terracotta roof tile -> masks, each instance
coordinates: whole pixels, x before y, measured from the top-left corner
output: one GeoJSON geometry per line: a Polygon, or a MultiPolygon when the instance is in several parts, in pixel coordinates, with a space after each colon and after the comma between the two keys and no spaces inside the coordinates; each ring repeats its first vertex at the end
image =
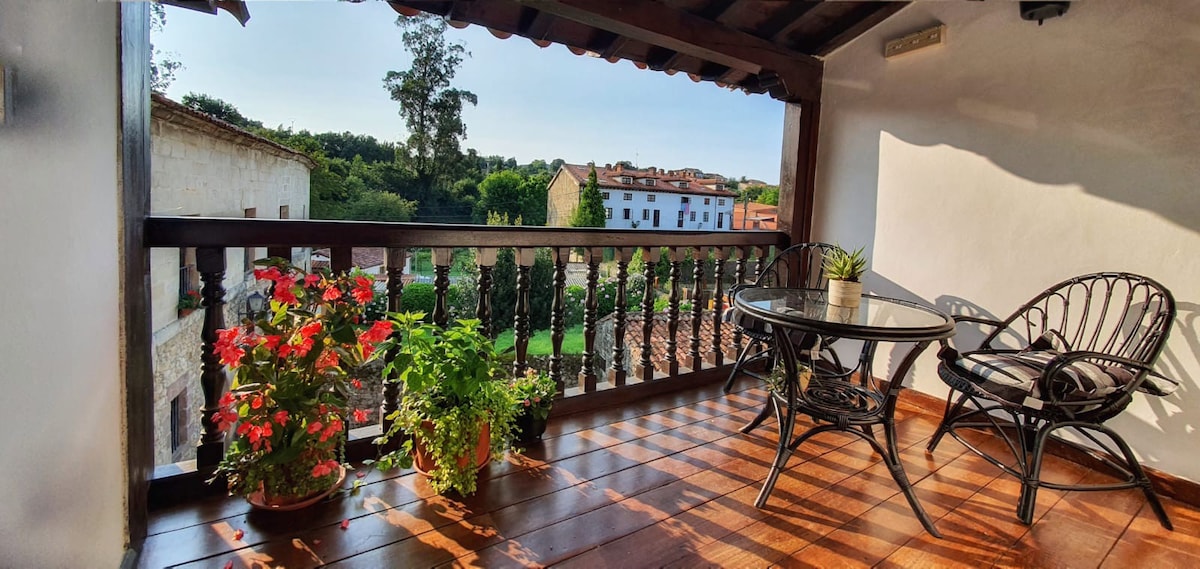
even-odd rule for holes
{"type": "MultiPolygon", "coordinates": [[[[647,169],[611,169],[597,166],[597,180],[600,187],[606,189],[648,191],[692,195],[705,195],[736,198],[737,193],[730,190],[718,190],[705,186],[704,184],[714,185],[722,182],[712,178],[695,178],[684,172],[666,171],[647,169]],[[682,189],[669,182],[688,181],[688,189],[682,189]],[[632,184],[623,184],[618,179],[625,175],[633,179],[632,184]],[[637,180],[653,179],[655,183],[652,187],[637,180]]],[[[578,183],[586,182],[589,172],[589,165],[564,164],[563,168],[578,183]]]]}

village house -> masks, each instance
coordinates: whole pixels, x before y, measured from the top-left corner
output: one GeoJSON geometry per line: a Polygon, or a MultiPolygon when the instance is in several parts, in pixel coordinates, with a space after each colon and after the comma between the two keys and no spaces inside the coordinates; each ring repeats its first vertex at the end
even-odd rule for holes
{"type": "MultiPolygon", "coordinates": [[[[731,229],[732,211],[737,194],[726,188],[724,177],[704,174],[697,169],[663,170],[653,167],[642,169],[628,168],[623,164],[596,166],[597,181],[604,200],[606,215],[606,228],[637,229],[674,229],[722,231],[731,229]]],[[[551,180],[548,191],[547,226],[566,226],[578,205],[592,165],[564,164],[551,180]]]]}

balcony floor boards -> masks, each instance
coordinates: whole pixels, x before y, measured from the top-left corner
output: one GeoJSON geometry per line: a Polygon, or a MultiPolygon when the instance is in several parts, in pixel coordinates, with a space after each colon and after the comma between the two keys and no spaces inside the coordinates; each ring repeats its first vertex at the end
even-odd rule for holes
{"type": "MultiPolygon", "coordinates": [[[[774,453],[775,425],[772,420],[748,436],[736,431],[755,414],[763,393],[748,379],[730,396],[713,386],[647,398],[633,404],[554,418],[542,444],[481,470],[480,492],[466,499],[438,496],[412,471],[364,474],[362,487],[300,512],[285,514],[252,513],[240,498],[215,498],[154,512],[140,563],[147,567],[276,567],[432,567],[443,566],[680,567],[805,566],[812,567],[1013,566],[1042,567],[1200,566],[1200,511],[1165,499],[1177,531],[1163,531],[1137,490],[1098,493],[1041,491],[1033,527],[1022,526],[1014,515],[1019,484],[948,437],[932,456],[923,450],[938,418],[902,399],[898,427],[902,459],[923,504],[947,539],[936,540],[924,532],[881,462],[866,444],[838,434],[819,437],[799,448],[764,509],[752,505],[774,453]]],[[[1103,479],[1067,460],[1049,456],[1043,470],[1057,480],[1103,479]]],[[[980,434],[978,444],[995,446],[999,440],[980,434]]]]}

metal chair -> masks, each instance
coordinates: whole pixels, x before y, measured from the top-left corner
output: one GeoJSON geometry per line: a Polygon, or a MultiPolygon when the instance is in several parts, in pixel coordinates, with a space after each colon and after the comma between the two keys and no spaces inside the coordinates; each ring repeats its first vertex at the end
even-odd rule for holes
{"type": "MultiPolygon", "coordinates": [[[[748,286],[778,288],[825,288],[827,281],[823,269],[823,258],[826,252],[835,249],[835,245],[817,242],[808,242],[791,246],[779,252],[766,266],[751,285],[736,285],[729,290],[730,297],[736,290],[748,286]]],[[[766,377],[745,368],[753,363],[766,360],[768,370],[773,368],[777,353],[773,346],[774,336],[770,326],[735,309],[729,309],[724,317],[740,332],[747,342],[738,355],[724,388],[725,394],[730,392],[738,375],[745,374],[761,380],[766,377]]],[[[836,368],[838,374],[842,372],[842,365],[835,352],[827,347],[837,338],[821,337],[820,353],[829,358],[822,366],[828,370],[836,368]]],[[[748,433],[761,424],[772,412],[772,405],[765,405],[758,416],[739,431],[748,433]]],[[[797,346],[797,352],[810,357],[813,340],[802,340],[810,345],[797,346]]],[[[805,360],[805,364],[814,366],[817,362],[805,360]]]]}
{"type": "MultiPolygon", "coordinates": [[[[1162,396],[1175,390],[1176,382],[1155,373],[1152,367],[1163,348],[1176,313],[1172,294],[1153,279],[1128,273],[1097,273],[1076,277],[1053,286],[1000,322],[978,317],[955,317],[956,322],[976,323],[992,328],[978,349],[959,353],[943,341],[938,375],[952,388],[941,424],[926,447],[932,452],[947,433],[971,450],[1023,483],[1016,514],[1023,523],[1031,525],[1038,488],[1098,491],[1140,487],[1163,527],[1173,527],[1149,480],[1124,439],[1102,423],[1123,412],[1136,391],[1162,396]],[[1039,479],[1044,452],[1051,435],[1062,429],[1070,429],[1108,454],[1096,457],[1125,479],[1116,483],[1097,485],[1061,484],[1039,479]],[[985,428],[1000,434],[1015,458],[1015,466],[1004,462],[969,443],[957,430],[985,428]]],[[[1059,442],[1089,453],[1083,445],[1059,438],[1059,442]]]]}

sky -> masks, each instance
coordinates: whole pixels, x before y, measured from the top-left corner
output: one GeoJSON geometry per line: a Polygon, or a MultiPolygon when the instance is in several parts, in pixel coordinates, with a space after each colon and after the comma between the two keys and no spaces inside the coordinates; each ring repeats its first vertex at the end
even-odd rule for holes
{"type": "MultiPolygon", "coordinates": [[[[471,55],[461,66],[452,85],[476,93],[480,103],[463,111],[468,133],[462,148],[475,148],[482,155],[514,156],[519,163],[560,158],[572,163],[632,161],[639,167],[693,168],[734,178],[745,177],[773,183],[778,182],[784,106],[770,97],[726,90],[708,82],[695,83],[682,73],[674,75],[639,69],[625,59],[615,64],[602,59],[575,55],[557,43],[542,49],[518,35],[502,41],[480,26],[448,30],[448,38],[462,42],[471,55]]],[[[165,29],[151,38],[156,49],[184,65],[165,94],[176,101],[191,92],[208,94],[235,105],[243,115],[266,124],[320,132],[349,131],[392,142],[405,139],[404,124],[381,81],[387,70],[405,70],[411,63],[395,23],[397,14],[383,2],[339,2],[247,1],[251,17],[244,29],[226,12],[213,15],[167,6],[165,29]]]]}

